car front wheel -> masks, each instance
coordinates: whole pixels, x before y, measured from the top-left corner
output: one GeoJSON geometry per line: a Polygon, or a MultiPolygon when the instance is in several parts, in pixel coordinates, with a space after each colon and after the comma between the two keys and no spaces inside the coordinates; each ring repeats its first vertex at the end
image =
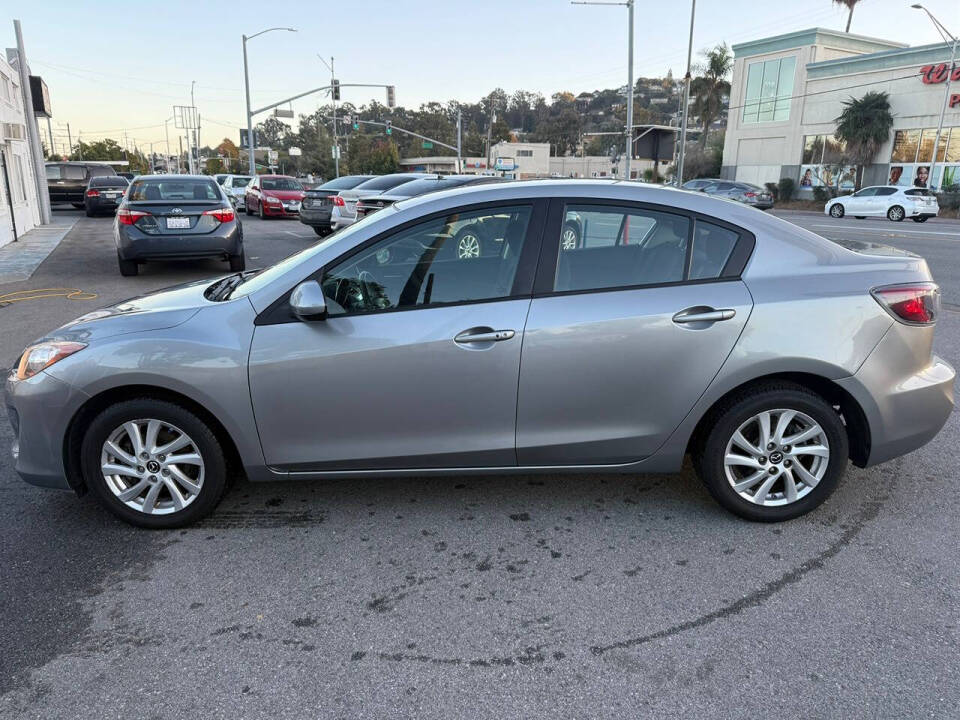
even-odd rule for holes
{"type": "Polygon", "coordinates": [[[122,519],[141,527],[159,529],[179,527],[194,522],[209,513],[219,501],[226,485],[226,458],[218,440],[208,425],[194,414],[174,403],[147,398],[122,401],[106,408],[90,423],[81,443],[81,461],[85,483],[106,508],[122,519]]]}
{"type": "Polygon", "coordinates": [[[829,211],[830,216],[836,218],[841,218],[844,216],[845,210],[842,204],[836,203],[832,205],[829,211]]]}
{"type": "Polygon", "coordinates": [[[894,205],[888,209],[887,213],[887,217],[889,220],[899,222],[903,220],[905,216],[904,208],[898,205],[894,205]]]}
{"type": "Polygon", "coordinates": [[[923,223],[927,221],[928,220],[928,216],[917,216],[912,218],[913,221],[919,223],[923,223]]]}
{"type": "Polygon", "coordinates": [[[801,386],[790,383],[771,383],[734,397],[719,409],[693,457],[698,474],[716,500],[727,509],[745,519],[767,522],[783,521],[805,514],[825,501],[836,487],[845,468],[848,456],[848,439],[840,414],[820,396],[801,386]]]}

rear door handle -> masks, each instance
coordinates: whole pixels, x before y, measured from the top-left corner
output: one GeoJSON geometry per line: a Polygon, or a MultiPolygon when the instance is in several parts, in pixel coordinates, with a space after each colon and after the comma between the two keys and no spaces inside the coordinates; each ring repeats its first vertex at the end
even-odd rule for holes
{"type": "Polygon", "coordinates": [[[716,310],[693,311],[689,310],[680,311],[672,317],[673,322],[681,324],[687,323],[708,322],[717,322],[732,319],[736,314],[735,309],[720,309],[716,310]]]}
{"type": "Polygon", "coordinates": [[[478,343],[495,342],[508,340],[514,337],[516,331],[507,329],[509,330],[500,330],[479,332],[470,330],[462,332],[455,337],[454,341],[458,343],[478,343]]]}

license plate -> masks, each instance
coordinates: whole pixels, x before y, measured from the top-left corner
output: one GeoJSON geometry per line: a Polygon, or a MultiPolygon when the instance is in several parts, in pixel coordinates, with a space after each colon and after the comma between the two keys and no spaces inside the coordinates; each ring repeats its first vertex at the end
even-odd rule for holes
{"type": "Polygon", "coordinates": [[[301,205],[297,202],[292,202],[285,204],[285,206],[288,210],[298,210],[300,206],[301,205]]]}
{"type": "Polygon", "coordinates": [[[168,217],[166,220],[166,227],[169,229],[186,229],[190,227],[190,219],[185,217],[168,217]]]}
{"type": "Polygon", "coordinates": [[[109,193],[105,193],[105,197],[109,199],[116,199],[119,195],[119,193],[113,193],[107,192],[109,193]]]}

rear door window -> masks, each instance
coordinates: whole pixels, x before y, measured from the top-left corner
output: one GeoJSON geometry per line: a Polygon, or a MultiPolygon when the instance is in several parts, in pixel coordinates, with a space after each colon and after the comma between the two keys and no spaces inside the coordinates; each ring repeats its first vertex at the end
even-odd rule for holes
{"type": "Polygon", "coordinates": [[[697,219],[695,223],[694,236],[689,275],[690,280],[719,278],[739,238],[739,234],[729,229],[697,219]]]}
{"type": "Polygon", "coordinates": [[[58,180],[62,179],[63,175],[63,166],[59,165],[46,165],[45,170],[46,178],[49,180],[58,180]]]}
{"type": "Polygon", "coordinates": [[[87,178],[86,169],[84,166],[70,165],[65,165],[63,168],[63,178],[67,180],[84,180],[87,178]]]}
{"type": "Polygon", "coordinates": [[[883,187],[877,189],[876,196],[889,196],[894,194],[897,192],[897,188],[883,187]]]}

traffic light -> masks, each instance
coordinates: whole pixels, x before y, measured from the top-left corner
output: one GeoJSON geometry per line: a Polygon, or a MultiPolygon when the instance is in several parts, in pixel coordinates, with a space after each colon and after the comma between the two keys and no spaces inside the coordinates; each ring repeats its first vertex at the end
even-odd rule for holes
{"type": "Polygon", "coordinates": [[[353,130],[359,130],[360,121],[359,120],[359,115],[355,114],[351,116],[353,130]]]}
{"type": "Polygon", "coordinates": [[[386,88],[387,101],[387,105],[389,108],[393,108],[396,106],[395,91],[395,86],[389,85],[386,88]]]}
{"type": "Polygon", "coordinates": [[[336,79],[332,79],[332,97],[334,101],[339,101],[341,96],[340,93],[340,81],[336,79]]]}
{"type": "Polygon", "coordinates": [[[391,135],[392,133],[392,124],[391,120],[386,120],[385,123],[385,130],[387,135],[391,135]]]}

